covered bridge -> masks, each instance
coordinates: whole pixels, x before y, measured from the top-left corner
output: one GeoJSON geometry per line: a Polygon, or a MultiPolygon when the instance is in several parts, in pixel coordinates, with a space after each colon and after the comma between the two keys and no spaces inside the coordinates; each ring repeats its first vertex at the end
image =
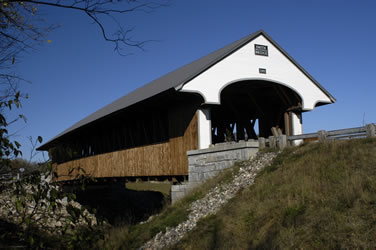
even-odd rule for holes
{"type": "Polygon", "coordinates": [[[247,140],[270,136],[272,127],[280,128],[285,135],[302,134],[302,113],[313,110],[317,106],[334,103],[335,99],[306,71],[273,40],[265,32],[261,30],[232,43],[212,53],[163,76],[119,99],[81,120],[40,147],[39,150],[48,150],[51,158],[56,167],[60,180],[71,180],[76,173],[69,170],[79,168],[85,169],[86,173],[97,178],[139,178],[148,177],[160,179],[173,178],[184,180],[188,175],[187,150],[207,148],[211,144],[232,140],[247,140]]]}

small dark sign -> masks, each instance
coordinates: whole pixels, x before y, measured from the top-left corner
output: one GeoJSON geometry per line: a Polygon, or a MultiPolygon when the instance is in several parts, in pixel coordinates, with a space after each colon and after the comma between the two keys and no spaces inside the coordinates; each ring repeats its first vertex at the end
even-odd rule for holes
{"type": "Polygon", "coordinates": [[[268,56],[268,47],[264,45],[255,44],[255,54],[257,55],[268,56]]]}
{"type": "Polygon", "coordinates": [[[259,68],[259,73],[262,74],[266,74],[266,69],[264,68],[259,68]]]}

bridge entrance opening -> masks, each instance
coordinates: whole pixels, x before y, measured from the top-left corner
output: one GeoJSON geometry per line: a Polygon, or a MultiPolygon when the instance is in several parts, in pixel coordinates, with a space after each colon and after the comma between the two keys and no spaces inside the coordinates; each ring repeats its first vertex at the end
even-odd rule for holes
{"type": "Polygon", "coordinates": [[[293,135],[293,120],[294,116],[301,120],[302,101],[300,96],[294,91],[280,84],[268,81],[256,80],[248,80],[234,83],[229,85],[222,90],[221,95],[221,105],[211,105],[211,135],[213,144],[229,141],[235,141],[253,139],[258,139],[258,137],[267,137],[273,134],[273,130],[288,135],[293,135]]]}

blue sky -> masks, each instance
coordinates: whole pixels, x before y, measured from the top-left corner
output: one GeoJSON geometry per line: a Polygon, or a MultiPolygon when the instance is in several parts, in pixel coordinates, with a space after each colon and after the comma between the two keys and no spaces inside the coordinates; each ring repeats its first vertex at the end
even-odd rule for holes
{"type": "MultiPolygon", "coordinates": [[[[319,107],[313,111],[304,114],[304,132],[312,132],[322,129],[329,130],[360,126],[364,123],[376,122],[376,113],[374,97],[376,93],[376,81],[374,76],[376,69],[376,1],[316,0],[308,1],[249,1],[243,0],[225,1],[219,0],[193,1],[172,0],[170,6],[148,14],[139,12],[124,16],[119,19],[124,26],[134,28],[133,37],[137,40],[157,40],[146,45],[146,51],[130,50],[135,54],[123,57],[113,51],[113,45],[104,41],[98,28],[83,14],[78,12],[40,7],[45,15],[45,21],[61,26],[49,34],[47,38],[52,41],[23,56],[22,61],[16,65],[16,72],[32,83],[22,85],[21,89],[31,97],[23,103],[21,112],[27,116],[28,120],[26,124],[19,123],[17,129],[21,128],[16,139],[21,142],[25,158],[29,158],[31,145],[26,138],[41,136],[47,141],[86,116],[135,89],[175,69],[260,29],[264,30],[338,100],[335,104],[319,107]]],[[[34,160],[41,160],[40,155],[34,160]]]]}

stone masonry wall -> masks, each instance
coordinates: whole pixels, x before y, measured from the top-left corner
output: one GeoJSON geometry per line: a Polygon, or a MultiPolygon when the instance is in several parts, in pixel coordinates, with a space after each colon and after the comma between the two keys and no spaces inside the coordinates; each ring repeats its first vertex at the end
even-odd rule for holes
{"type": "Polygon", "coordinates": [[[206,180],[217,175],[222,170],[233,166],[236,161],[248,160],[258,152],[259,145],[258,141],[250,141],[243,141],[217,144],[206,149],[195,150],[187,152],[188,160],[188,182],[171,186],[171,199],[173,203],[186,195],[192,188],[206,180]]]}

